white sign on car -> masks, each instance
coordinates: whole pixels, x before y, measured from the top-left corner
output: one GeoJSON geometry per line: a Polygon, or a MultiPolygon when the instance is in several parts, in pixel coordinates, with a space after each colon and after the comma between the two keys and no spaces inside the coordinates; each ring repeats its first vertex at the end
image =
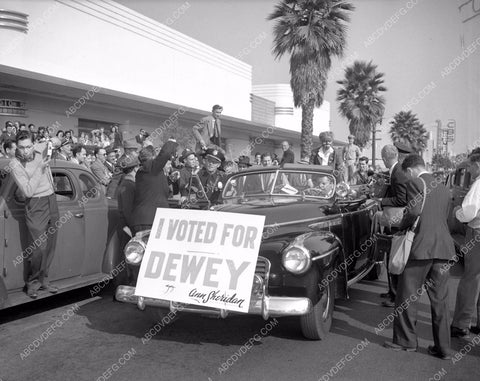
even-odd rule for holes
{"type": "Polygon", "coordinates": [[[265,216],[195,210],[158,208],[139,272],[135,295],[140,296],[243,312],[248,312],[252,285],[262,235],[265,216]]]}

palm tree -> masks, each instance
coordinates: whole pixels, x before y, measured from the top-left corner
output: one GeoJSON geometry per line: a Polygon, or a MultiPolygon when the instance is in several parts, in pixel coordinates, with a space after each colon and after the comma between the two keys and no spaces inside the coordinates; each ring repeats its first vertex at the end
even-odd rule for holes
{"type": "Polygon", "coordinates": [[[394,120],[390,122],[391,127],[390,132],[391,138],[393,142],[401,142],[409,145],[417,152],[423,152],[427,146],[428,140],[428,135],[427,131],[419,121],[416,115],[411,112],[413,111],[401,111],[394,115],[394,120]]]}
{"type": "MultiPolygon", "coordinates": [[[[342,116],[349,120],[349,127],[350,133],[356,137],[355,142],[359,147],[363,148],[370,140],[371,135],[375,136],[376,124],[382,119],[385,109],[385,99],[380,93],[386,91],[383,78],[384,74],[377,71],[377,65],[372,64],[372,62],[356,61],[351,65],[345,69],[345,79],[336,82],[342,86],[337,93],[337,101],[339,101],[339,111],[342,116]]],[[[375,140],[372,141],[372,164],[375,165],[375,140]]]]}
{"type": "Polygon", "coordinates": [[[276,5],[273,13],[268,16],[268,20],[277,20],[274,29],[274,43],[273,52],[277,60],[286,53],[291,53],[290,62],[291,86],[293,93],[295,107],[302,107],[301,156],[310,154],[312,145],[313,115],[314,107],[319,107],[323,104],[328,72],[331,66],[331,56],[342,56],[346,42],[346,24],[349,20],[348,12],[354,9],[353,5],[342,0],[283,0],[280,4],[276,5]]]}

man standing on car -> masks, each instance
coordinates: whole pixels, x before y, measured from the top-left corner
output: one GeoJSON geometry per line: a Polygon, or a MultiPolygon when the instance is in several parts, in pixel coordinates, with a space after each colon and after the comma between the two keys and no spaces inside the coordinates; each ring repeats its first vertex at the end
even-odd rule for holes
{"type": "Polygon", "coordinates": [[[407,204],[404,216],[400,225],[400,230],[410,229],[419,215],[419,222],[415,230],[415,236],[412,243],[411,252],[404,270],[399,279],[395,303],[396,311],[393,328],[393,342],[385,342],[385,347],[395,350],[416,351],[418,346],[416,330],[417,320],[417,308],[418,298],[414,301],[412,297],[426,290],[431,304],[432,326],[434,345],[428,348],[428,353],[436,357],[447,360],[451,358],[448,298],[448,286],[449,272],[444,267],[455,254],[454,243],[449,231],[447,222],[450,198],[449,193],[445,186],[437,181],[431,174],[426,171],[424,160],[418,155],[414,154],[406,157],[402,164],[402,168],[413,179],[407,183],[407,204]],[[403,306],[408,299],[407,307],[403,306]]]}
{"type": "MultiPolygon", "coordinates": [[[[463,201],[461,207],[457,208],[455,213],[458,220],[463,223],[468,223],[466,238],[466,242],[473,244],[469,250],[464,255],[464,272],[458,286],[454,317],[452,322],[451,331],[452,337],[469,338],[469,329],[476,335],[480,333],[480,240],[480,153],[469,156],[471,178],[475,179],[463,201]],[[469,328],[476,311],[477,315],[476,327],[469,328]]],[[[465,247],[470,248],[467,244],[465,247]]]]}
{"type": "Polygon", "coordinates": [[[214,148],[218,150],[224,155],[224,151],[220,148],[221,142],[221,121],[220,116],[223,111],[223,107],[217,104],[212,107],[212,114],[202,118],[199,123],[193,126],[193,132],[194,136],[197,141],[196,148],[197,151],[203,150],[204,152],[208,148],[214,148]]]}
{"type": "Polygon", "coordinates": [[[48,273],[55,251],[57,236],[57,228],[56,224],[59,218],[58,208],[54,189],[52,173],[49,166],[50,158],[47,154],[47,143],[38,143],[34,145],[32,135],[29,131],[22,131],[16,136],[17,154],[10,164],[15,182],[26,198],[25,203],[25,218],[31,244],[26,248],[33,248],[32,253],[26,258],[25,269],[26,294],[33,299],[37,298],[39,289],[54,293],[58,292],[58,288],[49,284],[48,273]],[[46,236],[45,240],[39,237],[46,236]]]}

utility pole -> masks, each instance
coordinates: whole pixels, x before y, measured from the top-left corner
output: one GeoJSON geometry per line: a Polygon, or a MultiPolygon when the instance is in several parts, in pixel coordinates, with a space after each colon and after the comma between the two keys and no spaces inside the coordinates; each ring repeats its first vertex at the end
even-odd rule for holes
{"type": "MultiPolygon", "coordinates": [[[[372,134],[372,165],[374,169],[376,165],[376,141],[379,140],[383,140],[380,138],[376,139],[376,132],[381,132],[381,130],[377,130],[376,127],[377,122],[373,125],[372,134]]],[[[383,118],[380,118],[379,122],[381,126],[383,118]]]]}

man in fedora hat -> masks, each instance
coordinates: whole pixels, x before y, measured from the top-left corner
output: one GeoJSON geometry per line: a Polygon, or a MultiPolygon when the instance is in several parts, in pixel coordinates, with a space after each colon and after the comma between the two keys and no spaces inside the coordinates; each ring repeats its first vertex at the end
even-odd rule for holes
{"type": "Polygon", "coordinates": [[[60,160],[69,161],[71,160],[72,154],[72,149],[71,142],[69,139],[65,138],[63,139],[62,139],[56,159],[60,160]]]}
{"type": "Polygon", "coordinates": [[[117,167],[121,172],[121,177],[115,195],[118,202],[119,219],[119,223],[118,225],[122,232],[119,231],[119,235],[122,239],[123,247],[129,241],[126,236],[130,231],[130,237],[132,236],[133,224],[133,210],[135,191],[135,177],[137,172],[140,167],[140,163],[137,157],[135,156],[122,155],[117,162],[117,167]]]}
{"type": "Polygon", "coordinates": [[[123,141],[124,153],[125,155],[132,156],[132,155],[138,157],[138,153],[140,148],[140,146],[136,141],[130,140],[125,140],[123,141]]]}
{"type": "Polygon", "coordinates": [[[239,157],[238,161],[236,161],[237,165],[239,171],[243,171],[247,169],[253,165],[251,164],[250,163],[250,158],[247,156],[243,155],[239,157]]]}
{"type": "Polygon", "coordinates": [[[182,153],[179,159],[180,162],[184,164],[184,167],[180,170],[179,187],[180,197],[179,204],[185,207],[191,207],[190,203],[193,203],[197,198],[198,193],[200,188],[199,183],[199,179],[197,175],[199,170],[197,155],[193,150],[186,148],[182,153]]]}

